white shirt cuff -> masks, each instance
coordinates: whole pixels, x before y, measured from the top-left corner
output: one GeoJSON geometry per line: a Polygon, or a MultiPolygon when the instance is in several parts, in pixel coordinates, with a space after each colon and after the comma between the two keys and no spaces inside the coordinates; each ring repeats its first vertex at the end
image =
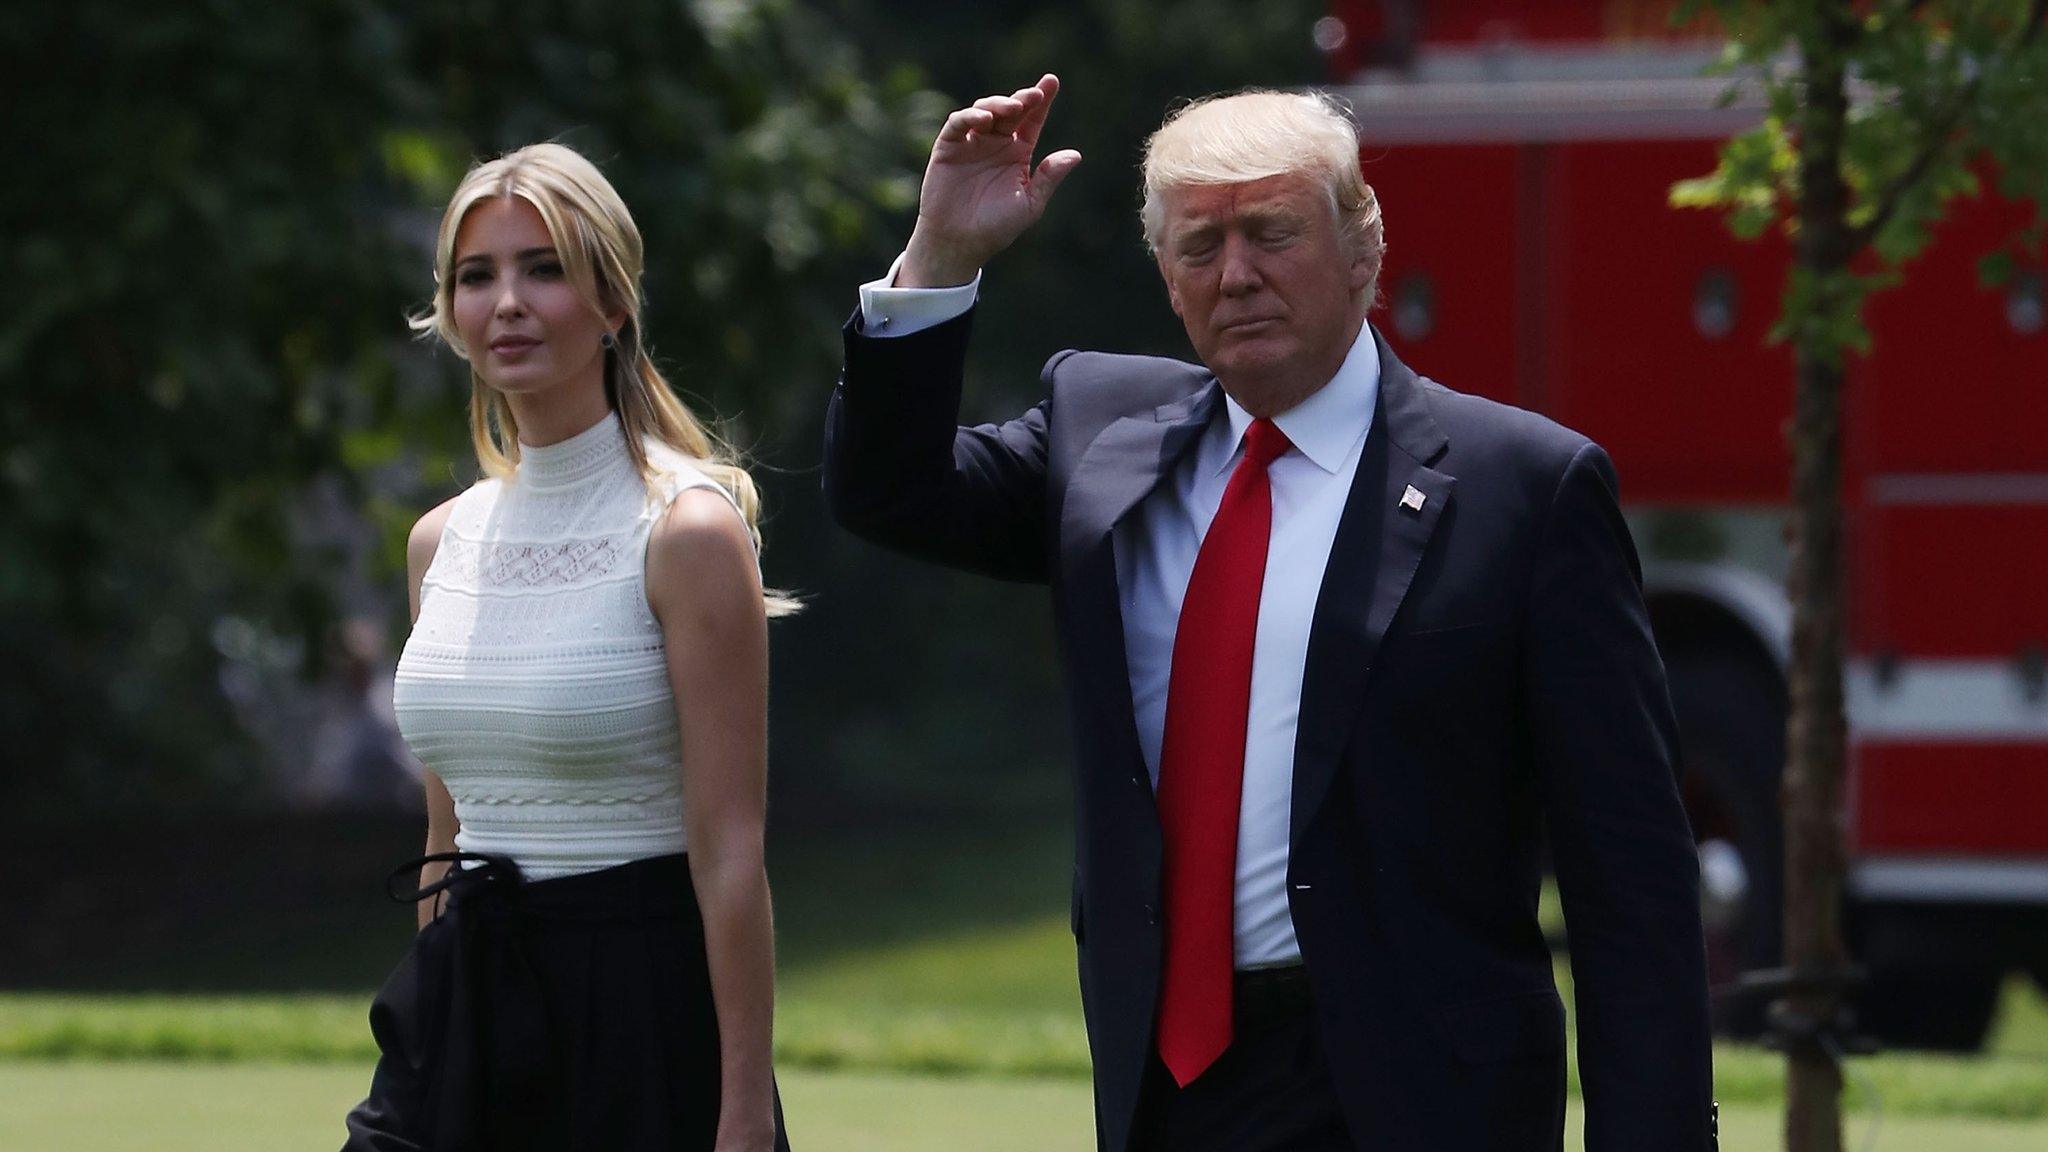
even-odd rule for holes
{"type": "Polygon", "coordinates": [[[902,337],[933,327],[967,313],[976,303],[981,275],[979,271],[968,284],[938,288],[902,288],[893,286],[904,256],[899,254],[884,277],[861,285],[859,291],[864,334],[873,337],[902,337]]]}

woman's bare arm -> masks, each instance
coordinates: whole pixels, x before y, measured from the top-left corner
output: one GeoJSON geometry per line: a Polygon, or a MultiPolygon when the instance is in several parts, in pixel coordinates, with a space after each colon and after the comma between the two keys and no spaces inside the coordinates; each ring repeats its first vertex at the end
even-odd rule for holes
{"type": "Polygon", "coordinates": [[[721,1049],[721,1108],[717,1148],[722,1152],[771,1148],[774,1134],[772,1075],[773,953],[772,911],[764,855],[768,646],[761,582],[751,538],[740,516],[719,492],[695,488],[681,493],[651,536],[646,563],[648,598],[662,629],[681,733],[684,806],[690,870],[702,918],[721,1049]]]}
{"type": "MultiPolygon", "coordinates": [[[[454,503],[452,498],[423,515],[410,532],[407,545],[410,618],[416,625],[421,609],[423,578],[435,555],[442,532],[454,503]]],[[[425,798],[428,825],[425,852],[429,854],[453,851],[459,827],[452,798],[440,778],[430,770],[424,770],[425,798]]],[[[445,862],[422,866],[419,884],[423,887],[442,878],[448,866],[445,862]]],[[[417,906],[419,927],[424,928],[439,911],[439,897],[432,901],[421,901],[417,906]]]]}

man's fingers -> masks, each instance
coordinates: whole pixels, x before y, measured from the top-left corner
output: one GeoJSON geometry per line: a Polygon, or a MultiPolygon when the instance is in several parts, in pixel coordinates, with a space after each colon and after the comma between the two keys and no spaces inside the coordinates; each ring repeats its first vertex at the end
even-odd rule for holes
{"type": "Polygon", "coordinates": [[[1059,89],[1059,81],[1055,75],[1047,73],[1033,87],[1020,90],[1016,98],[1026,107],[1015,130],[1018,139],[1035,146],[1050,109],[1059,89]]]}
{"type": "Polygon", "coordinates": [[[1040,212],[1057,188],[1082,160],[1081,153],[1072,149],[1064,149],[1046,156],[1039,163],[1029,182],[1028,196],[1040,212]]]}
{"type": "Polygon", "coordinates": [[[1057,93],[1060,84],[1054,75],[1047,73],[1035,85],[1020,89],[1008,96],[994,94],[982,97],[969,107],[955,111],[948,118],[939,135],[941,141],[956,143],[967,141],[971,134],[987,137],[1014,137],[1028,146],[1035,144],[1053,98],[1057,93]]]}
{"type": "Polygon", "coordinates": [[[991,95],[976,101],[974,107],[991,113],[994,117],[994,124],[986,129],[977,129],[1006,137],[1014,133],[1017,125],[1026,112],[1027,106],[1013,96],[991,95]]]}
{"type": "Polygon", "coordinates": [[[950,114],[939,135],[940,140],[952,142],[964,141],[970,132],[989,132],[995,120],[994,114],[979,108],[969,108],[956,111],[950,114]]]}

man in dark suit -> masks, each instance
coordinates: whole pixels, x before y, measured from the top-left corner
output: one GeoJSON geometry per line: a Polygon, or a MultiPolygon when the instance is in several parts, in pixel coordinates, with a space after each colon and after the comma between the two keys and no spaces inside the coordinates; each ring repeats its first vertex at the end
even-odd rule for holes
{"type": "Polygon", "coordinates": [[[1608,457],[1587,439],[1532,414],[1449,390],[1409,371],[1366,321],[1384,249],[1380,216],[1344,113],[1315,96],[1247,92],[1178,111],[1147,144],[1145,233],[1201,363],[1064,351],[1044,368],[1048,399],[1005,425],[957,427],[962,369],[979,269],[1034,221],[1079,154],[1031,158],[1058,84],[1052,78],[952,113],[934,145],[911,241],[887,279],[864,286],[827,428],[826,489],[840,523],[878,543],[938,563],[1051,586],[1077,744],[1074,918],[1102,1149],[1538,1150],[1561,1147],[1565,1091],[1563,1010],[1536,915],[1545,830],[1570,933],[1588,1149],[1604,1152],[1713,1148],[1710,1046],[1695,852],[1674,780],[1674,722],[1608,457]]]}

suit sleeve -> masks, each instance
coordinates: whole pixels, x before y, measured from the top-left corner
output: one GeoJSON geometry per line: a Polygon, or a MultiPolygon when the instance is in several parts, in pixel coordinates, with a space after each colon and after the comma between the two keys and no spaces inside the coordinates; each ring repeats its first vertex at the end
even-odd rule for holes
{"type": "Polygon", "coordinates": [[[865,539],[927,561],[1014,581],[1043,582],[1049,578],[1046,480],[1048,400],[1007,423],[965,427],[957,425],[967,344],[973,311],[925,330],[901,337],[873,338],[863,335],[858,314],[845,327],[845,368],[827,414],[823,477],[828,504],[838,523],[865,539]]]}
{"type": "Polygon", "coordinates": [[[1588,1152],[1629,1152],[1644,1148],[1710,1150],[1712,1073],[1697,854],[1678,792],[1675,767],[1676,721],[1641,593],[1639,563],[1619,507],[1614,469],[1605,452],[1589,442],[1572,456],[1557,484],[1536,556],[1527,615],[1525,691],[1554,866],[1569,935],[1588,1152]]]}

